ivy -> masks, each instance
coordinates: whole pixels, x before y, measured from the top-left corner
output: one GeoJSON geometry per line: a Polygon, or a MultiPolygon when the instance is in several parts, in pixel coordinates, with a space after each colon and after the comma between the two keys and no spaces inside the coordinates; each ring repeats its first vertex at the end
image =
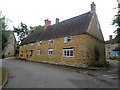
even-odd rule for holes
{"type": "Polygon", "coordinates": [[[94,50],[95,56],[95,60],[98,61],[99,59],[100,54],[99,49],[95,46],[94,50]]]}

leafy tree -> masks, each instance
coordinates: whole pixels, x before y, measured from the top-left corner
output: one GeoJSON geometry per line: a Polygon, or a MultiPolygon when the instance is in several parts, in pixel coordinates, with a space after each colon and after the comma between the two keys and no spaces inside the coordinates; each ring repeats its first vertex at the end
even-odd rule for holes
{"type": "MultiPolygon", "coordinates": [[[[113,26],[114,24],[117,28],[117,30],[115,30],[114,34],[115,32],[118,39],[118,43],[120,43],[120,12],[119,10],[117,15],[115,15],[115,19],[113,21],[113,26]]],[[[118,4],[118,8],[120,8],[120,4],[118,4]]]]}
{"type": "Polygon", "coordinates": [[[26,24],[23,24],[21,21],[20,26],[16,27],[18,28],[14,27],[13,28],[15,33],[17,33],[18,39],[18,44],[22,41],[23,41],[24,38],[29,34],[29,30],[26,24]]]}
{"type": "Polygon", "coordinates": [[[33,32],[40,30],[43,30],[44,28],[44,26],[38,25],[40,26],[30,27],[32,33],[33,32]]]}
{"type": "Polygon", "coordinates": [[[4,16],[3,17],[0,11],[0,55],[3,55],[5,47],[6,47],[8,40],[9,35],[7,31],[6,31],[8,19],[4,16]]]}

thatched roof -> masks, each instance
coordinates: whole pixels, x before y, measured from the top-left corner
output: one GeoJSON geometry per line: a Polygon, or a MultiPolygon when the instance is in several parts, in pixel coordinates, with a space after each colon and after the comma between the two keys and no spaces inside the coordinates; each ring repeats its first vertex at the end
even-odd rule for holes
{"type": "Polygon", "coordinates": [[[76,35],[81,34],[87,33],[87,30],[93,14],[93,12],[89,11],[91,12],[88,12],[84,14],[74,17],[64,21],[58,23],[50,26],[48,27],[44,30],[40,30],[31,34],[22,41],[21,45],[22,45],[38,41],[42,40],[46,40],[58,38],[63,37],[76,35]]]}

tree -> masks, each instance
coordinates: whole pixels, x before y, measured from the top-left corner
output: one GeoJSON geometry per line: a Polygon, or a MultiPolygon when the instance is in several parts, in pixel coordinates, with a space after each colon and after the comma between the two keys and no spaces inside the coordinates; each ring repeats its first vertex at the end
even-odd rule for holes
{"type": "MultiPolygon", "coordinates": [[[[120,12],[119,10],[117,16],[116,14],[114,19],[113,22],[113,26],[114,24],[117,28],[118,29],[113,32],[116,33],[116,37],[118,38],[118,43],[120,43],[120,12]]],[[[118,8],[120,8],[120,4],[118,4],[118,8]]]]}
{"type": "Polygon", "coordinates": [[[40,26],[30,27],[31,31],[31,32],[35,32],[39,30],[43,30],[44,28],[44,26],[38,25],[40,26]]]}
{"type": "Polygon", "coordinates": [[[29,31],[29,30],[26,24],[23,24],[21,21],[20,26],[16,27],[18,28],[14,27],[13,28],[15,33],[17,33],[18,39],[18,45],[22,40],[23,42],[23,40],[27,35],[28,37],[29,31]]]}
{"type": "Polygon", "coordinates": [[[7,24],[9,19],[7,19],[4,15],[3,17],[1,13],[3,12],[0,12],[0,57],[2,55],[3,57],[5,47],[7,46],[8,39],[9,35],[7,31],[6,32],[7,24]]]}

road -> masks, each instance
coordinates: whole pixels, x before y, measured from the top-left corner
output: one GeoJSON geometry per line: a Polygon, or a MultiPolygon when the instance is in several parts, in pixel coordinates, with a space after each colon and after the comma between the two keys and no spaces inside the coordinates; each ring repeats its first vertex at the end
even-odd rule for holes
{"type": "Polygon", "coordinates": [[[95,77],[93,77],[83,73],[79,73],[74,71],[65,69],[66,68],[60,68],[62,67],[47,64],[31,62],[20,60],[4,59],[6,60],[2,60],[2,65],[8,69],[9,73],[9,80],[5,87],[6,88],[114,88],[118,87],[112,83],[107,82],[103,80],[100,80],[95,77]]]}

